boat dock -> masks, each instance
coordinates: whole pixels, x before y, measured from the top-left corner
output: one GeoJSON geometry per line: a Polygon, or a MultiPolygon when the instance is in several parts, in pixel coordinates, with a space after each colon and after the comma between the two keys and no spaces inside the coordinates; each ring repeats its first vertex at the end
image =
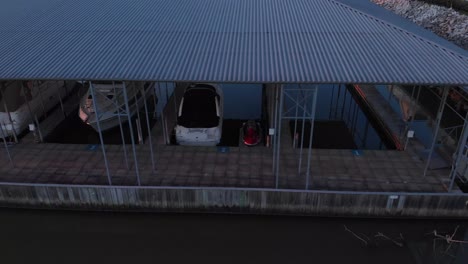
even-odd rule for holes
{"type": "MultiPolygon", "coordinates": [[[[154,146],[155,160],[155,171],[150,160],[150,145],[136,145],[139,174],[142,186],[190,186],[209,187],[222,186],[252,188],[274,188],[275,178],[272,171],[272,149],[265,147],[190,147],[159,144],[154,146]]],[[[433,170],[425,177],[421,176],[424,169],[424,163],[412,154],[403,151],[313,149],[310,170],[311,190],[410,192],[447,192],[445,184],[447,170],[433,170]]],[[[10,164],[5,151],[0,151],[0,181],[7,182],[66,184],[107,185],[108,181],[100,145],[62,144],[24,144],[13,145],[10,149],[14,167],[10,164]]],[[[129,169],[127,169],[122,145],[106,145],[112,185],[137,185],[137,178],[131,150],[127,149],[129,169]]],[[[284,144],[283,154],[280,158],[281,162],[279,181],[279,188],[305,190],[305,171],[299,176],[297,171],[299,150],[284,144]]],[[[162,142],[159,138],[153,142],[162,142]]]]}
{"type": "MultiPolygon", "coordinates": [[[[323,0],[307,1],[285,5],[273,0],[266,10],[261,1],[252,0],[238,5],[225,0],[213,5],[209,0],[152,2],[122,1],[111,7],[87,0],[72,2],[43,1],[42,5],[12,2],[3,12],[6,23],[0,25],[0,87],[4,101],[4,123],[22,130],[35,121],[34,133],[22,132],[13,141],[3,140],[0,145],[0,206],[104,210],[240,212],[250,213],[374,217],[468,217],[468,197],[463,188],[468,185],[468,125],[464,99],[454,106],[463,119],[452,127],[440,126],[449,92],[468,85],[466,54],[439,39],[434,39],[409,25],[400,17],[378,9],[374,4],[357,4],[323,0]],[[375,88],[408,83],[436,94],[429,107],[440,102],[435,118],[417,120],[424,131],[407,141],[405,137],[408,118],[401,119],[397,114],[399,106],[388,104],[375,88]],[[212,116],[214,121],[179,130],[182,135],[188,130],[188,146],[200,138],[209,138],[211,147],[190,147],[177,145],[173,130],[178,122],[179,103],[188,83],[220,85],[213,107],[188,118],[190,123],[212,116]],[[38,100],[37,85],[64,81],[90,87],[80,118],[73,110],[78,105],[81,93],[75,91],[67,101],[38,100]],[[239,130],[246,119],[261,123],[265,137],[262,144],[252,147],[243,146],[239,130]],[[451,151],[443,152],[440,134],[453,145],[451,151]],[[222,16],[206,16],[200,21],[199,12],[218,14],[222,10],[222,16]],[[153,90],[151,95],[136,89],[140,84],[153,90]],[[20,107],[7,109],[6,99],[20,107]],[[348,87],[360,85],[362,89],[356,92],[348,87]],[[106,21],[96,14],[106,13],[106,21]],[[96,98],[104,96],[106,105],[96,98]],[[30,14],[38,14],[32,21],[30,14]]],[[[202,109],[204,95],[193,100],[195,109],[202,109]]],[[[55,90],[46,99],[55,98],[55,90]]]]}

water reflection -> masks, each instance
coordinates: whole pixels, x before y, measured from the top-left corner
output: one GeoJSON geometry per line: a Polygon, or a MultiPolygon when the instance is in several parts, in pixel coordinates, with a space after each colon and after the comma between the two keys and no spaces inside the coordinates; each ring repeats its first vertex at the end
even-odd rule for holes
{"type": "MultiPolygon", "coordinates": [[[[343,137],[349,133],[356,147],[360,149],[390,149],[395,148],[391,139],[381,132],[382,129],[375,120],[375,115],[369,107],[365,105],[359,100],[360,96],[352,86],[327,84],[317,85],[318,89],[317,109],[315,117],[316,123],[342,123],[343,125],[334,127],[344,127],[345,131],[341,131],[331,132],[328,138],[320,140],[337,140],[337,137],[343,137]]],[[[300,100],[304,98],[303,91],[289,91],[289,97],[285,97],[285,109],[290,109],[295,107],[295,101],[306,102],[305,108],[308,113],[312,112],[312,105],[311,100],[300,100]]],[[[284,86],[285,90],[299,89],[299,85],[289,84],[284,86]]],[[[301,117],[305,114],[300,106],[295,111],[296,116],[301,117]]],[[[309,89],[316,85],[309,85],[303,89],[309,89]]]]}

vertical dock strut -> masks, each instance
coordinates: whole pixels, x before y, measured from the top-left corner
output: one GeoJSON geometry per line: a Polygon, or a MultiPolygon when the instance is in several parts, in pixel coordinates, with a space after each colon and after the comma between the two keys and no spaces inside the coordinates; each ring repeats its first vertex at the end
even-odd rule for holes
{"type": "MultiPolygon", "coordinates": [[[[296,148],[297,146],[297,139],[298,141],[297,134],[297,125],[298,121],[296,117],[295,119],[294,124],[293,145],[293,148],[296,148]]],[[[297,117],[298,116],[299,104],[296,104],[295,115],[297,117]]],[[[296,102],[300,101],[299,100],[299,92],[296,92],[296,102]]]]}
{"type": "MultiPolygon", "coordinates": [[[[162,108],[160,113],[160,117],[159,121],[161,122],[161,126],[163,134],[164,142],[165,144],[169,144],[170,142],[167,132],[167,130],[164,112],[164,108],[162,108]]],[[[155,94],[159,96],[159,102],[163,99],[160,82],[157,82],[157,84],[154,88],[155,90],[155,94]]],[[[155,104],[155,111],[157,111],[157,104],[155,104]]],[[[167,97],[166,99],[166,106],[167,104],[167,97]]]]}
{"type": "Polygon", "coordinates": [[[313,92],[313,96],[312,111],[310,120],[311,124],[310,132],[309,145],[307,161],[306,182],[306,184],[305,189],[308,190],[309,188],[309,183],[311,179],[309,181],[310,175],[310,168],[311,158],[312,148],[315,119],[316,111],[316,107],[318,92],[318,85],[315,85],[313,92]]]}
{"type": "MultiPolygon", "coordinates": [[[[297,176],[299,177],[303,172],[302,165],[303,167],[303,158],[306,135],[306,122],[310,122],[310,134],[308,135],[309,141],[307,156],[307,168],[305,174],[305,188],[309,188],[310,176],[310,172],[312,149],[314,127],[318,90],[318,85],[297,84],[293,87],[286,87],[282,89],[280,96],[280,106],[279,115],[277,119],[280,124],[284,120],[294,120],[293,147],[300,141],[298,156],[297,176]],[[301,134],[301,139],[297,138],[298,133],[297,125],[300,119],[302,123],[300,134],[301,134]],[[288,103],[285,103],[285,97],[288,103]]],[[[276,168],[279,166],[279,161],[277,161],[276,168]]]]}
{"type": "Polygon", "coordinates": [[[275,187],[279,189],[279,173],[280,163],[279,165],[280,155],[281,141],[282,119],[284,98],[283,93],[283,85],[280,85],[279,90],[279,100],[278,121],[277,131],[275,131],[276,136],[277,135],[276,145],[277,145],[276,160],[275,177],[276,175],[275,187]]]}
{"type": "MultiPolygon", "coordinates": [[[[302,159],[304,143],[305,125],[306,127],[305,123],[307,112],[307,94],[305,94],[303,90],[303,87],[300,83],[299,85],[299,89],[298,93],[300,93],[301,94],[303,99],[304,99],[304,104],[305,105],[301,106],[303,111],[302,114],[302,122],[301,137],[301,141],[299,155],[298,172],[298,176],[300,176],[302,171],[302,159]]],[[[299,102],[294,102],[298,105],[301,103],[299,102]]]]}
{"type": "Polygon", "coordinates": [[[100,124],[99,107],[97,104],[94,87],[91,81],[89,83],[91,95],[93,103],[94,112],[98,129],[98,132],[100,140],[101,149],[103,154],[106,171],[107,176],[109,185],[112,185],[112,182],[109,170],[108,161],[106,153],[105,146],[102,134],[102,132],[100,124]]]}
{"type": "Polygon", "coordinates": [[[125,103],[126,113],[128,117],[128,122],[130,131],[131,141],[134,159],[137,182],[138,186],[141,186],[141,184],[139,172],[138,161],[136,151],[134,135],[133,130],[133,124],[132,126],[130,107],[129,108],[127,89],[126,84],[123,80],[122,84],[123,86],[123,91],[124,99],[125,103]]]}
{"type": "Polygon", "coordinates": [[[462,176],[464,177],[465,176],[468,169],[468,121],[467,123],[468,117],[468,111],[465,117],[463,129],[462,134],[459,139],[456,153],[456,157],[455,161],[452,162],[452,167],[449,178],[450,182],[449,185],[448,192],[452,192],[454,184],[456,177],[457,179],[457,174],[459,170],[459,166],[462,166],[462,160],[463,162],[463,171],[462,176]]]}
{"type": "Polygon", "coordinates": [[[428,156],[428,157],[423,175],[426,176],[428,169],[430,165],[432,156],[437,139],[443,112],[445,107],[446,101],[448,95],[449,89],[449,87],[444,87],[443,93],[442,100],[439,106],[438,112],[437,114],[435,127],[433,140],[430,149],[428,156]]]}
{"type": "Polygon", "coordinates": [[[43,137],[40,127],[39,122],[37,116],[38,115],[34,115],[35,121],[37,125],[37,129],[39,136],[39,141],[42,142],[43,142],[43,137]]]}
{"type": "MultiPolygon", "coordinates": [[[[144,86],[141,90],[143,94],[144,106],[145,111],[146,115],[146,122],[148,133],[148,138],[149,142],[151,159],[152,165],[152,170],[154,173],[155,169],[155,163],[154,156],[152,139],[150,123],[149,120],[147,103],[145,87],[144,86]]],[[[155,87],[149,87],[148,89],[150,90],[154,88],[155,87]]],[[[148,84],[154,86],[154,83],[148,84]]],[[[155,94],[152,96],[156,96],[155,94]]]]}
{"type": "MultiPolygon", "coordinates": [[[[138,91],[134,96],[135,103],[137,116],[136,122],[138,138],[138,142],[140,145],[144,143],[143,140],[143,138],[141,124],[140,107],[138,103],[138,96],[137,98],[138,91]]],[[[134,89],[138,89],[138,87],[136,85],[136,83],[132,83],[134,89]]],[[[140,94],[141,93],[141,89],[139,89],[140,94]]]]}
{"type": "Polygon", "coordinates": [[[276,152],[277,146],[276,142],[277,140],[278,120],[278,107],[279,103],[278,88],[276,83],[274,86],[274,90],[273,94],[274,98],[274,135],[273,133],[272,138],[273,154],[272,171],[276,177],[275,171],[276,167],[276,152]]]}
{"type": "MultiPolygon", "coordinates": [[[[123,128],[123,126],[121,116],[123,110],[120,106],[119,102],[117,100],[117,102],[115,105],[117,109],[117,114],[119,125],[122,143],[123,153],[124,151],[124,157],[126,165],[127,170],[129,170],[129,166],[127,150],[124,133],[123,128]]],[[[117,93],[117,91],[115,86],[115,82],[113,81],[112,83],[114,95],[114,98],[118,98],[117,93]]]]}

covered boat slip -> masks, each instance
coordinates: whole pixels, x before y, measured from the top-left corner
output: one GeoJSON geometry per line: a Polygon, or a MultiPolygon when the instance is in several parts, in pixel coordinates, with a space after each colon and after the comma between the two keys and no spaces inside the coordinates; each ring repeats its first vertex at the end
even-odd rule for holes
{"type": "MultiPolygon", "coordinates": [[[[183,190],[202,187],[213,187],[229,197],[228,187],[236,187],[246,192],[255,188],[278,195],[288,191],[303,195],[328,193],[344,192],[357,200],[356,205],[377,193],[379,208],[404,207],[406,202],[397,195],[407,193],[415,197],[450,197],[458,200],[456,204],[437,204],[442,209],[466,215],[463,205],[466,194],[460,192],[456,183],[466,179],[468,124],[465,119],[463,133],[458,133],[446,166],[435,169],[431,165],[438,154],[440,129],[445,104],[451,87],[468,86],[468,60],[466,55],[405,29],[404,25],[394,22],[402,18],[380,19],[376,13],[367,13],[363,3],[359,10],[337,0],[297,0],[285,2],[281,0],[215,1],[208,0],[110,1],[85,0],[81,1],[24,0],[10,3],[0,11],[0,24],[0,62],[0,80],[73,80],[91,83],[89,92],[94,93],[93,82],[101,81],[122,82],[122,95],[127,95],[126,84],[132,82],[155,82],[154,94],[157,98],[156,126],[147,125],[149,137],[138,143],[133,134],[130,141],[115,145],[107,144],[98,117],[96,125],[101,145],[4,143],[0,152],[0,182],[35,189],[38,194],[55,184],[63,184],[63,188],[86,190],[86,184],[101,191],[115,190],[121,186],[132,190],[157,189],[183,190]],[[203,147],[170,145],[184,90],[180,85],[189,83],[236,84],[252,84],[264,86],[258,103],[262,108],[264,142],[254,147],[230,146],[203,147]],[[382,102],[370,100],[370,93],[354,89],[352,95],[342,92],[358,85],[370,85],[374,90],[376,85],[439,86],[442,90],[438,111],[431,121],[434,127],[426,157],[418,155],[413,138],[404,149],[392,150],[391,146],[371,148],[363,142],[377,133],[367,132],[372,125],[363,121],[360,109],[349,103],[359,98],[377,113],[385,113],[376,107],[382,102]],[[323,113],[317,105],[331,106],[327,115],[345,123],[355,142],[368,146],[349,149],[319,149],[313,147],[319,118],[323,113]],[[341,91],[326,99],[320,95],[320,91],[332,91],[330,85],[341,91]],[[17,14],[11,10],[27,10],[17,14]],[[361,131],[361,121],[366,129],[361,131]]],[[[130,98],[124,98],[123,105],[115,106],[115,117],[131,120],[130,98]]],[[[346,200],[334,200],[331,207],[347,210],[346,200]]],[[[99,113],[98,95],[92,95],[91,99],[99,113]]],[[[387,125],[387,137],[394,135],[393,125],[387,125]]],[[[407,110],[405,120],[411,120],[412,111],[407,110]]],[[[180,197],[171,197],[160,198],[175,201],[180,197]]],[[[278,205],[287,207],[291,200],[278,205]]],[[[407,206],[418,209],[419,204],[407,206]]]]}
{"type": "MultiPolygon", "coordinates": [[[[2,163],[0,180],[6,182],[96,185],[177,186],[267,188],[343,191],[403,192],[448,192],[450,169],[428,170],[424,177],[425,162],[414,155],[410,146],[406,151],[388,150],[312,149],[312,144],[302,145],[306,140],[293,137],[292,134],[300,133],[301,137],[307,136],[296,123],[307,122],[314,123],[314,111],[317,101],[324,100],[317,96],[320,85],[265,85],[265,101],[270,133],[269,147],[262,145],[251,147],[186,147],[166,144],[165,124],[175,123],[174,119],[178,104],[175,98],[178,90],[184,90],[187,85],[157,82],[154,93],[161,97],[166,87],[176,87],[168,97],[165,107],[158,107],[159,117],[144,145],[138,145],[134,142],[128,142],[124,145],[103,145],[103,150],[97,145],[92,148],[88,145],[42,144],[18,144],[7,148],[1,152],[2,163]],[[292,131],[289,125],[291,121],[296,124],[292,131]],[[7,155],[11,156],[11,164],[7,155]]],[[[312,138],[314,133],[308,133],[308,137],[312,138]]]]}

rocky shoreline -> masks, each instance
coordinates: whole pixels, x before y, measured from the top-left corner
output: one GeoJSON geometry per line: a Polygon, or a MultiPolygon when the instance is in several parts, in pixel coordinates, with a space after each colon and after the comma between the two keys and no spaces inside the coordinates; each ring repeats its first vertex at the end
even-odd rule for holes
{"type": "Polygon", "coordinates": [[[451,8],[444,7],[425,3],[421,1],[411,0],[370,0],[373,2],[380,5],[393,12],[406,18],[423,27],[452,42],[466,50],[468,50],[468,16],[461,13],[451,8]]]}

